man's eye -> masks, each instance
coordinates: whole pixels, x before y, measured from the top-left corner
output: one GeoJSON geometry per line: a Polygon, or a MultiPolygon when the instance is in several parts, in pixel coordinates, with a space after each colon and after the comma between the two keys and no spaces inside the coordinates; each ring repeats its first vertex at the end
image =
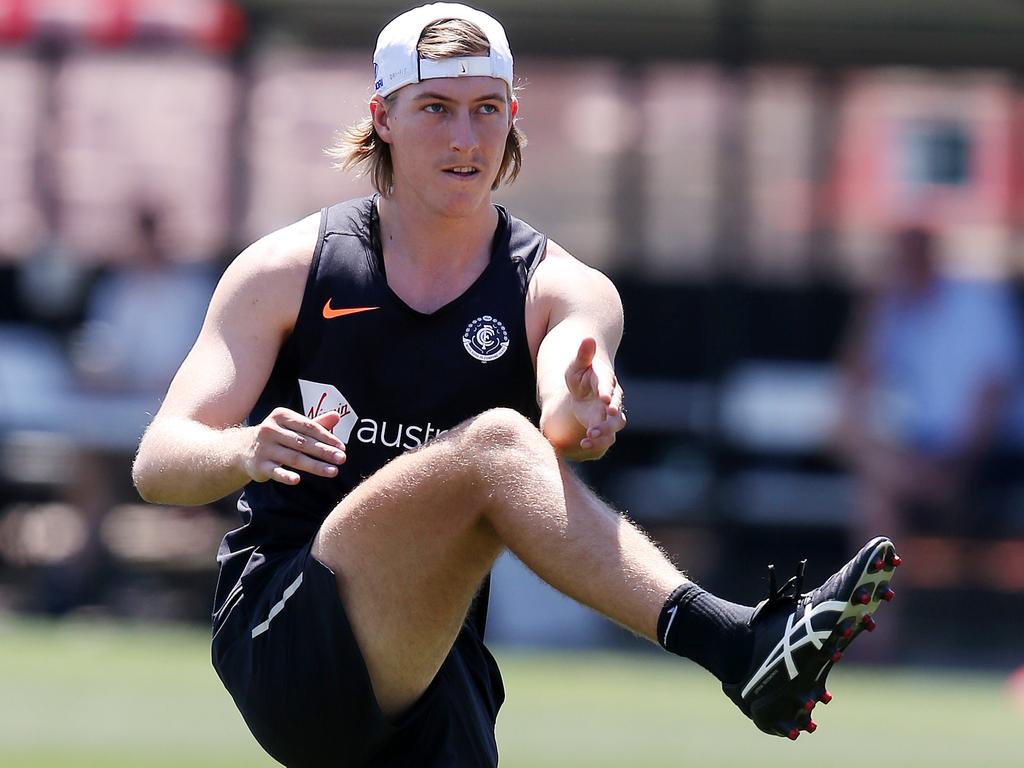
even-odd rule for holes
{"type": "Polygon", "coordinates": [[[485,104],[480,106],[481,112],[485,114],[495,114],[499,112],[499,108],[493,104],[485,104]]]}
{"type": "Polygon", "coordinates": [[[444,108],[443,105],[436,103],[432,104],[428,104],[423,109],[429,113],[437,114],[443,112],[444,108]]]}

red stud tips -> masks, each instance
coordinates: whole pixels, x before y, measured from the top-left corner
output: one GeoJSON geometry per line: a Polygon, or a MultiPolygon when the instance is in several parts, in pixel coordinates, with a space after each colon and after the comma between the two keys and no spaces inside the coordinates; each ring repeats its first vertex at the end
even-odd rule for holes
{"type": "Polygon", "coordinates": [[[891,601],[895,596],[895,591],[888,587],[879,590],[878,598],[887,602],[891,601]]]}
{"type": "Polygon", "coordinates": [[[826,705],[830,703],[833,698],[832,694],[826,690],[824,691],[819,700],[822,703],[826,705]]]}
{"type": "Polygon", "coordinates": [[[808,699],[804,704],[803,709],[805,712],[810,713],[815,707],[817,702],[813,699],[808,699]]]}
{"type": "Polygon", "coordinates": [[[880,571],[884,566],[884,560],[880,557],[872,561],[869,567],[869,571],[873,573],[880,571]]]}
{"type": "Polygon", "coordinates": [[[842,632],[842,636],[844,639],[848,639],[852,636],[853,632],[853,627],[845,627],[842,632]]]}
{"type": "Polygon", "coordinates": [[[865,586],[858,589],[854,594],[851,600],[853,604],[867,605],[871,600],[871,592],[870,588],[865,586]]]}
{"type": "Polygon", "coordinates": [[[873,617],[869,615],[865,615],[861,622],[863,626],[866,630],[870,632],[874,630],[877,626],[877,624],[873,618],[873,617]]]}
{"type": "Polygon", "coordinates": [[[892,565],[895,569],[901,565],[902,561],[901,557],[895,554],[892,555],[891,562],[892,565]]]}
{"type": "Polygon", "coordinates": [[[794,727],[795,728],[791,728],[787,734],[787,737],[791,740],[795,741],[798,737],[800,732],[799,729],[794,727]]]}
{"type": "Polygon", "coordinates": [[[831,656],[831,661],[836,664],[842,657],[842,652],[837,650],[831,656]]]}
{"type": "Polygon", "coordinates": [[[812,733],[818,728],[817,724],[811,719],[806,726],[806,732],[812,733]]]}

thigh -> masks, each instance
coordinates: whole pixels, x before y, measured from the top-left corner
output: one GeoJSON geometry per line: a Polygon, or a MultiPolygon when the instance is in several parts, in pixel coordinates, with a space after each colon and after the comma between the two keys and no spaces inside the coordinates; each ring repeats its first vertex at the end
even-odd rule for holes
{"type": "Polygon", "coordinates": [[[367,665],[377,699],[387,716],[402,712],[424,693],[442,665],[463,625],[469,605],[501,549],[500,541],[481,512],[486,497],[472,463],[464,424],[419,449],[399,456],[353,490],[327,518],[314,542],[313,555],[336,572],[338,590],[367,665]]]}

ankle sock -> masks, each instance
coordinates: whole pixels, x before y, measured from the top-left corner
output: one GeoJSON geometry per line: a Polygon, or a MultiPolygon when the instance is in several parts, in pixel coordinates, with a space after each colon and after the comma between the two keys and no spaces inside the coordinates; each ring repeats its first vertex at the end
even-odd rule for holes
{"type": "Polygon", "coordinates": [[[724,683],[736,683],[745,672],[753,651],[753,634],[747,624],[754,610],[719,598],[688,581],[676,589],[669,597],[660,613],[657,627],[658,641],[666,650],[697,662],[724,683]]]}

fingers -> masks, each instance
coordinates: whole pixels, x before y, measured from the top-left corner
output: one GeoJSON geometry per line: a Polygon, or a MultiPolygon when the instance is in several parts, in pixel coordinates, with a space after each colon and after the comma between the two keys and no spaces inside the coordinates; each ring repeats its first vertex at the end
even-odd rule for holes
{"type": "Polygon", "coordinates": [[[620,412],[624,414],[623,404],[624,394],[623,390],[616,380],[614,380],[613,390],[608,405],[608,410],[609,414],[617,416],[620,412]]]}
{"type": "Polygon", "coordinates": [[[296,485],[300,480],[300,476],[295,472],[291,471],[279,466],[275,466],[271,464],[268,473],[268,479],[289,485],[296,485]]]}
{"type": "Polygon", "coordinates": [[[343,442],[330,431],[340,420],[339,414],[332,412],[310,420],[299,413],[283,408],[277,408],[258,426],[250,457],[246,463],[251,477],[258,482],[269,480],[291,485],[298,483],[300,479],[299,471],[323,477],[335,477],[338,473],[338,466],[347,460],[343,442]]]}
{"type": "Polygon", "coordinates": [[[345,462],[346,456],[344,448],[330,445],[310,436],[290,431],[281,432],[282,439],[281,444],[294,450],[325,462],[339,464],[345,462]]]}
{"type": "Polygon", "coordinates": [[[615,391],[617,387],[617,381],[613,371],[606,366],[602,366],[599,374],[595,370],[595,377],[596,381],[594,389],[599,399],[608,406],[612,404],[615,391]]]}
{"type": "Polygon", "coordinates": [[[276,466],[291,470],[298,470],[323,477],[335,477],[338,472],[338,466],[334,463],[327,462],[318,460],[304,453],[279,446],[272,446],[265,453],[266,460],[271,462],[276,466]]]}
{"type": "Polygon", "coordinates": [[[321,415],[314,419],[309,419],[302,415],[287,409],[279,408],[274,410],[268,418],[283,427],[297,433],[313,437],[322,442],[337,448],[344,448],[342,441],[331,431],[340,419],[340,415],[333,411],[321,415]]]}
{"type": "Polygon", "coordinates": [[[572,397],[577,400],[596,398],[610,404],[614,381],[614,374],[608,365],[595,360],[597,343],[593,337],[586,337],[581,342],[576,356],[567,368],[565,377],[567,387],[572,397]]]}
{"type": "Polygon", "coordinates": [[[622,388],[616,383],[610,397],[610,403],[603,409],[603,413],[599,410],[595,410],[592,421],[587,426],[587,432],[580,443],[580,447],[587,450],[595,450],[606,451],[615,441],[617,432],[621,431],[626,425],[626,419],[625,410],[622,404],[624,395],[622,388]]]}
{"type": "Polygon", "coordinates": [[[595,355],[597,347],[596,340],[590,336],[581,341],[576,357],[572,364],[579,370],[585,369],[591,365],[595,355]]]}
{"type": "Polygon", "coordinates": [[[567,376],[567,383],[570,394],[574,399],[580,401],[594,399],[599,397],[600,380],[597,374],[591,366],[574,374],[571,384],[567,376]]]}
{"type": "Polygon", "coordinates": [[[620,414],[614,416],[610,416],[598,425],[589,429],[586,436],[580,442],[580,447],[584,449],[607,450],[615,442],[617,433],[625,427],[625,417],[620,414]]]}
{"type": "Polygon", "coordinates": [[[341,420],[341,414],[336,411],[329,411],[315,418],[313,422],[322,426],[327,432],[332,432],[333,430],[341,420]]]}

